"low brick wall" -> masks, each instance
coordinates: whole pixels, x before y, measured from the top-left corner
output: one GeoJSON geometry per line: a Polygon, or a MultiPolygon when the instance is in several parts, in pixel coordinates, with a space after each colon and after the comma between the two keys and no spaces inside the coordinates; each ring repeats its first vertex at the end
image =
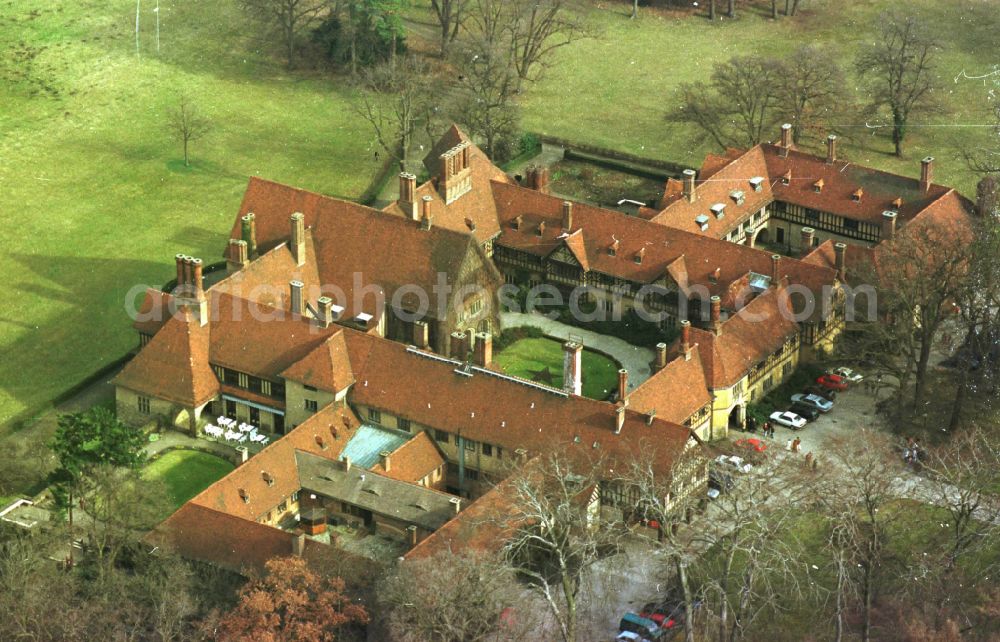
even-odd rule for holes
{"type": "Polygon", "coordinates": [[[679,178],[688,166],[664,160],[641,157],[627,153],[586,144],[543,134],[536,134],[539,140],[547,144],[557,145],[566,148],[566,158],[572,160],[581,160],[612,169],[654,179],[679,178]]]}

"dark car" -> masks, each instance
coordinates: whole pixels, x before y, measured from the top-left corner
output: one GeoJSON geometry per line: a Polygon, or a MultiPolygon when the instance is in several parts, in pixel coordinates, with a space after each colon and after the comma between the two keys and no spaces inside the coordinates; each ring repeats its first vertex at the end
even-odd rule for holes
{"type": "Polygon", "coordinates": [[[790,411],[810,421],[816,420],[820,414],[815,407],[801,403],[793,403],[789,408],[790,411]]]}
{"type": "Polygon", "coordinates": [[[728,472],[711,467],[709,471],[709,479],[708,484],[710,488],[715,488],[722,492],[730,491],[735,485],[735,478],[728,472]]]}
{"type": "Polygon", "coordinates": [[[804,389],[804,394],[816,394],[832,402],[836,400],[837,392],[817,385],[809,386],[804,389]]]}

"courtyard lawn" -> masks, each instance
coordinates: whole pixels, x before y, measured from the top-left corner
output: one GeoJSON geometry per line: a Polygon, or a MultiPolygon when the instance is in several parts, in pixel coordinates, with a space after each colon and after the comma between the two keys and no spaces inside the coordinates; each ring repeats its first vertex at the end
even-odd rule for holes
{"type": "Polygon", "coordinates": [[[138,284],[160,285],[172,277],[174,253],[181,252],[202,257],[207,264],[219,261],[249,175],[259,175],[328,194],[356,198],[368,187],[377,169],[366,124],[350,110],[351,89],[340,79],[310,71],[288,73],[248,21],[236,2],[188,2],[159,0],[160,52],[156,53],[154,2],[140,3],[140,55],[135,54],[135,0],[105,2],[21,0],[7,4],[0,14],[0,182],[5,205],[0,212],[0,272],[12,288],[0,309],[0,352],[5,358],[0,380],[0,430],[38,413],[55,397],[138,343],[126,313],[126,298],[138,284]],[[212,131],[191,144],[191,168],[184,167],[181,148],[166,126],[167,114],[183,92],[212,123],[212,131]]]}
{"type": "Polygon", "coordinates": [[[193,450],[182,449],[170,451],[146,466],[143,476],[150,481],[162,481],[175,510],[210,485],[234,469],[231,463],[217,456],[193,450]]]}
{"type": "MultiPolygon", "coordinates": [[[[563,373],[563,351],[561,342],[547,338],[527,338],[516,341],[494,355],[494,359],[508,374],[553,385],[561,389],[563,373]],[[546,368],[551,378],[548,382],[537,375],[546,368]]],[[[602,354],[584,349],[582,356],[582,395],[594,399],[605,399],[617,386],[619,364],[602,354]]]]}

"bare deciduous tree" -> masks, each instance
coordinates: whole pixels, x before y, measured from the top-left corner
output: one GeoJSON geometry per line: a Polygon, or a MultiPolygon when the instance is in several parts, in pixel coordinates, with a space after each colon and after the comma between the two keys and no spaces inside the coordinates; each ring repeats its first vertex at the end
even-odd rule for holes
{"type": "Polygon", "coordinates": [[[933,74],[933,64],[938,46],[926,27],[915,16],[885,13],[879,18],[876,41],[859,54],[856,63],[858,73],[861,77],[870,79],[870,109],[874,114],[883,109],[888,111],[891,120],[892,138],[896,156],[902,157],[904,149],[904,142],[911,117],[915,114],[930,112],[937,108],[933,93],[936,87],[936,80],[933,74]]]}
{"type": "Polygon", "coordinates": [[[845,80],[843,72],[836,62],[837,57],[834,51],[811,45],[802,45],[791,56],[780,63],[780,72],[778,76],[778,104],[787,115],[788,121],[794,124],[793,137],[797,143],[804,132],[823,127],[834,113],[843,113],[846,101],[845,80]]]}
{"type": "Polygon", "coordinates": [[[976,172],[983,174],[1000,173],[1000,136],[1000,101],[993,104],[993,125],[991,133],[992,139],[992,144],[973,149],[963,149],[963,154],[971,169],[976,172]]]}
{"type": "Polygon", "coordinates": [[[189,143],[201,138],[211,130],[211,122],[202,115],[190,98],[185,95],[181,95],[175,109],[169,113],[167,122],[170,129],[177,138],[182,142],[184,162],[185,166],[189,167],[189,143]]]}
{"type": "Polygon", "coordinates": [[[440,50],[442,58],[446,57],[449,44],[456,39],[461,28],[464,18],[463,12],[468,4],[468,0],[431,0],[431,4],[439,23],[441,31],[440,38],[440,50]]]}
{"type": "Polygon", "coordinates": [[[410,149],[413,137],[435,96],[434,85],[429,66],[421,59],[410,56],[392,63],[386,63],[364,71],[362,92],[355,106],[356,111],[371,124],[378,143],[389,157],[400,159],[401,169],[410,149]]]}
{"type": "Polygon", "coordinates": [[[462,47],[462,55],[456,60],[461,73],[461,79],[455,90],[455,100],[453,110],[457,120],[464,124],[470,134],[485,141],[484,152],[494,161],[503,160],[504,151],[502,146],[514,137],[520,121],[520,111],[518,103],[517,76],[506,57],[494,47],[490,47],[488,41],[479,41],[480,47],[462,47]]]}
{"type": "Polygon", "coordinates": [[[328,0],[239,0],[244,9],[253,17],[265,25],[273,29],[280,35],[286,51],[287,67],[294,67],[296,43],[302,33],[316,21],[328,8],[329,4],[328,0]]]}

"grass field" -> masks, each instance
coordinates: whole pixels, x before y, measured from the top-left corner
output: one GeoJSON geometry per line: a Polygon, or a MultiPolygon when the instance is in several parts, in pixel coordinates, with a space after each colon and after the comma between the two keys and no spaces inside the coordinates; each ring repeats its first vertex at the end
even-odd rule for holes
{"type": "MultiPolygon", "coordinates": [[[[556,387],[562,387],[563,355],[562,343],[548,338],[526,338],[516,341],[494,355],[494,360],[509,374],[531,380],[537,380],[536,374],[544,368],[547,368],[556,387]]],[[[596,399],[603,399],[616,389],[619,365],[605,355],[584,349],[582,356],[582,392],[584,396],[596,399]]]]}
{"type": "Polygon", "coordinates": [[[235,468],[231,463],[214,455],[193,450],[182,449],[169,451],[148,465],[143,472],[143,476],[150,481],[159,481],[163,483],[175,510],[210,485],[235,468]]]}
{"type": "Polygon", "coordinates": [[[198,3],[160,0],[160,54],[156,54],[153,2],[141,2],[140,57],[135,50],[135,1],[19,0],[0,9],[0,191],[4,196],[0,217],[0,271],[10,289],[0,309],[0,425],[30,413],[101,366],[124,354],[136,341],[125,312],[125,295],[138,283],[160,284],[171,278],[173,255],[180,251],[217,261],[249,175],[256,174],[326,193],[356,198],[368,185],[376,170],[366,126],[349,108],[350,93],[339,80],[302,71],[288,76],[279,58],[259,49],[261,42],[230,0],[198,3]],[[184,168],[180,148],[165,125],[166,115],[183,91],[214,124],[210,134],[192,145],[193,167],[184,168]]]}

